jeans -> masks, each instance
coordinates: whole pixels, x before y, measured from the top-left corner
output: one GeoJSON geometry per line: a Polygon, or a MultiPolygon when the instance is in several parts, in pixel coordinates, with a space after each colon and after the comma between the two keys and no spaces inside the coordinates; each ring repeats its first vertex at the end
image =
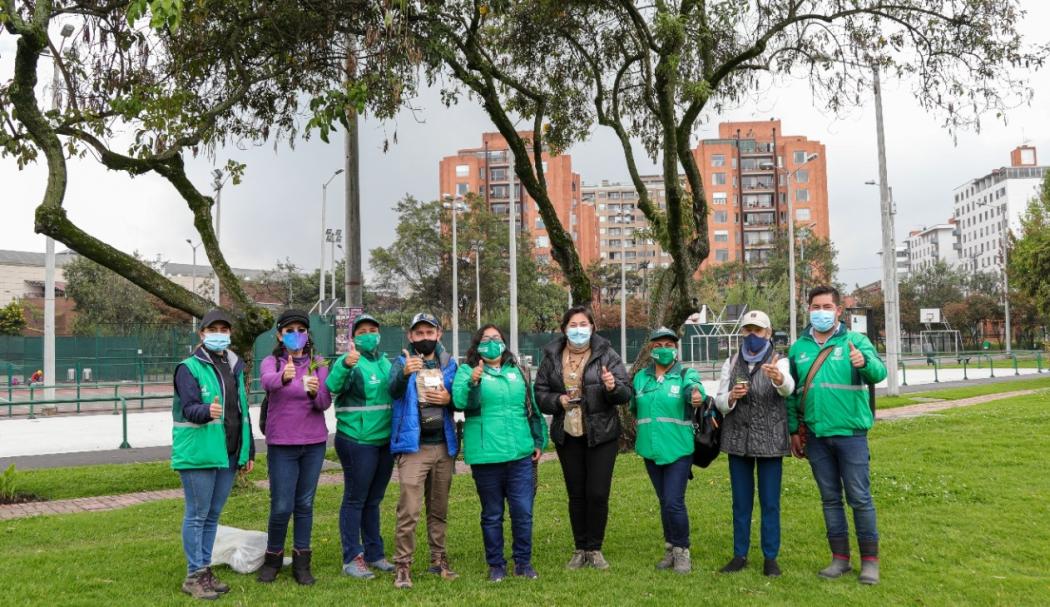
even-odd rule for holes
{"type": "Polygon", "coordinates": [[[267,551],[274,553],[283,551],[290,517],[294,514],[293,547],[297,550],[310,549],[313,513],[313,503],[320,472],[324,459],[326,443],[317,443],[309,445],[268,445],[267,457],[270,486],[270,513],[268,530],[267,551]]]}
{"type": "Polygon", "coordinates": [[[734,537],[733,548],[735,557],[747,557],[750,547],[751,527],[755,488],[755,469],[757,464],[758,491],[761,511],[761,547],[765,559],[776,559],[778,554],[780,545],[780,501],[782,474],[782,457],[762,458],[745,457],[728,454],[732,497],[733,525],[734,537]]]}
{"type": "Polygon", "coordinates": [[[586,436],[574,437],[566,435],[563,444],[556,447],[569,498],[569,516],[576,550],[601,550],[608,518],[608,506],[615,460],[618,452],[618,441],[614,440],[592,447],[588,446],[586,436]]]}
{"type": "Polygon", "coordinates": [[[237,471],[237,455],[231,456],[229,466],[225,468],[193,469],[179,471],[184,491],[185,503],[185,512],[182,529],[183,548],[186,556],[188,573],[192,573],[206,567],[210,566],[213,547],[216,535],[219,517],[231,491],[237,471]]]}
{"type": "Polygon", "coordinates": [[[818,438],[809,433],[806,445],[806,453],[822,499],[824,516],[828,539],[848,537],[849,531],[842,500],[843,490],[853,513],[856,534],[859,540],[878,541],[876,514],[871,494],[869,467],[870,455],[866,435],[850,436],[838,436],[818,438]]]}
{"type": "Polygon", "coordinates": [[[358,555],[363,553],[365,562],[375,562],[384,559],[384,546],[380,531],[380,513],[379,506],[383,499],[393,470],[393,460],[388,443],[377,446],[358,443],[338,433],[335,439],[335,448],[343,468],[344,490],[339,516],[339,525],[343,563],[349,563],[358,555]]]}
{"type": "Polygon", "coordinates": [[[687,484],[691,474],[692,456],[687,455],[667,465],[658,465],[650,459],[643,459],[659,501],[664,540],[673,547],[688,548],[690,544],[690,525],[685,500],[687,484]]]}
{"type": "Polygon", "coordinates": [[[513,543],[512,553],[515,564],[520,567],[531,563],[533,506],[534,502],[533,467],[530,456],[515,461],[491,464],[474,464],[471,469],[481,504],[481,527],[486,555],[486,562],[491,566],[505,567],[503,527],[504,501],[509,505],[513,543]]]}

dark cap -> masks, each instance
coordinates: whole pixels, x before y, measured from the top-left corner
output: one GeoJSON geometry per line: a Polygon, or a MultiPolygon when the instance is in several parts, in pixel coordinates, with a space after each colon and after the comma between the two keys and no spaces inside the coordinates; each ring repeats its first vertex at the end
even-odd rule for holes
{"type": "Polygon", "coordinates": [[[351,329],[351,333],[354,333],[359,325],[365,322],[371,322],[377,326],[381,326],[378,320],[376,320],[373,316],[366,314],[362,314],[354,320],[351,329]]]}
{"type": "Polygon", "coordinates": [[[650,333],[649,337],[649,341],[654,341],[659,339],[668,338],[672,339],[676,342],[679,342],[679,337],[676,332],[666,327],[659,327],[650,333]]]}
{"type": "Polygon", "coordinates": [[[205,314],[201,320],[199,327],[199,330],[203,330],[216,322],[224,323],[232,328],[233,324],[232,320],[226,312],[220,309],[212,309],[205,314]]]}
{"type": "Polygon", "coordinates": [[[310,322],[308,313],[297,309],[288,309],[283,312],[278,319],[277,324],[277,329],[279,330],[285,326],[294,322],[302,323],[305,327],[309,328],[310,322]]]}
{"type": "Polygon", "coordinates": [[[440,330],[441,326],[436,317],[430,314],[422,312],[415,315],[412,320],[410,326],[410,330],[420,323],[424,323],[429,324],[440,330]]]}

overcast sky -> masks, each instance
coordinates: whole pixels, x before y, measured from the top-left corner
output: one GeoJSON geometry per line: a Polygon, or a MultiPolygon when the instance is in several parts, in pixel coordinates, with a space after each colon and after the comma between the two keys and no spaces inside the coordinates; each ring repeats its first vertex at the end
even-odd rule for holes
{"type": "MultiPolygon", "coordinates": [[[[917,106],[907,83],[883,82],[889,180],[897,202],[896,232],[899,241],[910,229],[945,221],[952,213],[951,194],[954,187],[1009,163],[1009,151],[1024,141],[1037,146],[1041,165],[1050,164],[1050,69],[1031,75],[1035,96],[1031,105],[1010,112],[1007,125],[988,115],[980,134],[960,132],[957,143],[917,106]]],[[[222,166],[229,157],[248,164],[243,184],[223,190],[222,240],[228,261],[236,267],[270,268],[287,256],[301,267],[316,268],[319,260],[321,185],[343,163],[342,136],[337,133],[329,146],[318,140],[299,142],[294,150],[269,144],[257,148],[220,150],[214,162],[222,166]]],[[[873,102],[838,118],[814,106],[806,85],[793,82],[769,92],[767,97],[726,115],[706,117],[706,124],[694,134],[694,141],[716,135],[718,121],[780,118],[786,135],[803,135],[826,144],[832,239],[839,251],[840,279],[850,287],[878,280],[881,243],[878,190],[863,183],[878,177],[873,102]]],[[[387,245],[393,239],[396,218],[391,206],[406,193],[426,200],[438,196],[438,161],[461,148],[479,146],[481,132],[495,129],[479,106],[468,101],[449,110],[440,105],[436,92],[428,91],[414,103],[423,110],[415,115],[403,113],[396,122],[381,124],[367,119],[361,127],[362,233],[365,264],[371,248],[387,245]],[[396,132],[398,143],[383,153],[383,141],[396,132]]],[[[108,172],[92,160],[69,162],[70,178],[65,205],[72,220],[88,232],[126,251],[189,264],[192,255],[185,238],[196,238],[190,211],[166,181],[150,175],[130,180],[126,174],[108,172]]],[[[46,166],[36,165],[20,171],[10,158],[0,160],[0,188],[4,218],[0,248],[43,252],[45,238],[33,232],[33,213],[44,189],[46,166]]],[[[574,168],[586,182],[627,181],[627,171],[617,143],[607,130],[596,128],[589,140],[570,149],[574,168]]],[[[1025,0],[1029,14],[1024,26],[1030,42],[1048,42],[1045,25],[1050,22],[1050,2],[1025,0]]],[[[343,177],[329,185],[328,221],[331,227],[342,228],[343,177]]],[[[0,33],[0,82],[10,79],[14,54],[14,36],[0,33]]],[[[202,189],[208,181],[211,162],[199,159],[188,162],[191,176],[202,189]]],[[[40,81],[50,82],[50,75],[42,73],[40,81]]]]}

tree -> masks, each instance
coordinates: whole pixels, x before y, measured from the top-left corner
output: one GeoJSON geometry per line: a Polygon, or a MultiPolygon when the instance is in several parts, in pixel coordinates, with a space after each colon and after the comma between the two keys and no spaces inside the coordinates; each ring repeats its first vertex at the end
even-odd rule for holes
{"type": "Polygon", "coordinates": [[[1039,195],[1030,201],[1021,219],[1020,233],[1011,239],[1008,268],[1011,285],[1034,300],[1043,318],[1050,317],[1050,171],[1045,175],[1039,195]]]}
{"type": "Polygon", "coordinates": [[[983,328],[986,321],[1000,320],[1003,316],[1002,308],[998,299],[992,295],[981,293],[972,293],[960,301],[946,302],[943,307],[944,319],[951,324],[953,328],[962,332],[967,336],[967,340],[972,347],[977,347],[983,335],[983,328]]]}
{"type": "Polygon", "coordinates": [[[158,300],[122,276],[86,258],[77,256],[64,267],[66,282],[66,294],[73,299],[76,305],[76,314],[72,326],[73,333],[77,335],[127,335],[141,331],[142,326],[152,324],[161,320],[162,316],[157,306],[158,300]]]}
{"type": "Polygon", "coordinates": [[[19,300],[13,300],[0,309],[0,335],[20,335],[27,323],[25,318],[24,309],[19,300]]]}

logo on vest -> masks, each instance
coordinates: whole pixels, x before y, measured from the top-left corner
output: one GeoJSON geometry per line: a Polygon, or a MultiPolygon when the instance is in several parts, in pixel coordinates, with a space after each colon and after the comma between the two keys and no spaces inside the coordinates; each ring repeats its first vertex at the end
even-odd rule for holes
{"type": "Polygon", "coordinates": [[[509,372],[506,376],[509,381],[514,381],[517,379],[517,375],[513,372],[509,372]]]}
{"type": "Polygon", "coordinates": [[[678,385],[671,385],[670,388],[670,394],[673,395],[678,395],[680,392],[680,386],[678,385]]]}

